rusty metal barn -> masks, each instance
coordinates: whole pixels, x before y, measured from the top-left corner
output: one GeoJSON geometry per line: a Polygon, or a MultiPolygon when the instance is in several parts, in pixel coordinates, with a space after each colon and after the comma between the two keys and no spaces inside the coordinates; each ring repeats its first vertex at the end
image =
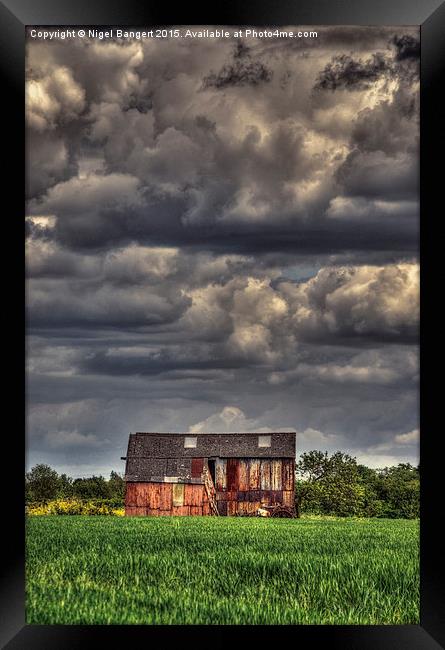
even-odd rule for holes
{"type": "Polygon", "coordinates": [[[232,433],[228,434],[208,433],[191,434],[187,433],[132,433],[129,437],[125,474],[126,487],[125,515],[254,515],[260,507],[278,504],[294,509],[294,486],[296,433],[281,433],[232,433]]]}

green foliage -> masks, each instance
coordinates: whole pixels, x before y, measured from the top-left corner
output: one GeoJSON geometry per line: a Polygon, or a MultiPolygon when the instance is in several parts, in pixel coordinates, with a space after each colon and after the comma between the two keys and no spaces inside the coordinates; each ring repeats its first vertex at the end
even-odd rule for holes
{"type": "Polygon", "coordinates": [[[27,525],[27,592],[26,611],[28,624],[179,624],[205,624],[290,625],[297,624],[390,625],[419,624],[419,526],[417,521],[379,519],[274,519],[227,517],[69,517],[43,516],[29,518],[27,525]]]}
{"type": "Polygon", "coordinates": [[[25,478],[25,494],[27,503],[32,502],[42,502],[59,497],[69,496],[72,492],[72,480],[64,474],[60,475],[48,465],[42,464],[38,464],[32,468],[30,472],[26,473],[25,478]]]}
{"type": "Polygon", "coordinates": [[[330,456],[327,452],[311,451],[303,454],[296,466],[296,502],[299,513],[310,513],[326,515],[398,518],[415,518],[419,516],[420,487],[419,470],[406,463],[381,470],[375,470],[358,464],[355,458],[341,452],[336,452],[330,456]]]}
{"type": "Polygon", "coordinates": [[[122,503],[124,502],[125,492],[125,482],[122,476],[120,476],[116,471],[112,471],[108,482],[108,486],[109,498],[122,503]]]}
{"type": "Polygon", "coordinates": [[[377,493],[384,504],[383,512],[383,516],[394,518],[414,518],[419,517],[420,511],[419,497],[420,489],[420,476],[418,468],[415,468],[409,464],[400,464],[396,466],[379,471],[379,481],[377,493]]]}
{"type": "Polygon", "coordinates": [[[106,499],[109,494],[107,482],[103,476],[94,476],[90,478],[81,478],[73,480],[73,491],[74,495],[82,499],[101,498],[106,499]]]}
{"type": "Polygon", "coordinates": [[[87,501],[91,502],[98,501],[105,505],[110,505],[117,508],[124,505],[125,484],[124,479],[117,473],[112,471],[108,481],[102,476],[72,479],[64,474],[59,474],[47,465],[39,464],[34,467],[25,475],[25,492],[26,504],[36,506],[58,500],[87,501]]]}

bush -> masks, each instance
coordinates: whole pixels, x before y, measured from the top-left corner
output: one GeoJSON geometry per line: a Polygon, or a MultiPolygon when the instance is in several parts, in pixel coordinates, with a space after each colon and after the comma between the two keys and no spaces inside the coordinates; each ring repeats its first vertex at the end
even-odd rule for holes
{"type": "Polygon", "coordinates": [[[86,501],[80,499],[72,498],[70,499],[59,499],[51,500],[46,502],[34,503],[29,504],[26,508],[27,515],[107,515],[124,516],[124,508],[115,505],[116,504],[98,500],[86,501]]]}

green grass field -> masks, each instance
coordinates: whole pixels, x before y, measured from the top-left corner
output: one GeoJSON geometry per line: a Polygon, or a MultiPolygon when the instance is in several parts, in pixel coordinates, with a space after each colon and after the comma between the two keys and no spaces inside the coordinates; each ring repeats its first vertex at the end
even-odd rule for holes
{"type": "Polygon", "coordinates": [[[73,516],[36,516],[27,519],[27,623],[34,624],[417,624],[419,619],[419,521],[400,520],[211,518],[189,517],[134,518],[73,516]]]}

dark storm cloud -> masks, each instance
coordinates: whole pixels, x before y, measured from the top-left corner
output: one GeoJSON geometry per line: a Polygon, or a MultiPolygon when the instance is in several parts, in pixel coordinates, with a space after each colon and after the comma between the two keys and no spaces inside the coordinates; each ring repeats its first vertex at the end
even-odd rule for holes
{"type": "Polygon", "coordinates": [[[348,54],[334,55],[331,60],[319,74],[314,88],[320,90],[329,90],[334,91],[338,89],[355,90],[362,90],[384,77],[395,77],[412,82],[418,75],[419,69],[417,64],[420,54],[420,41],[415,37],[409,34],[395,35],[388,41],[387,48],[394,48],[393,56],[388,56],[388,52],[380,52],[374,53],[367,59],[355,58],[348,54]],[[405,66],[400,62],[406,62],[411,65],[405,66]]]}
{"type": "Polygon", "coordinates": [[[390,64],[383,54],[378,53],[363,61],[362,59],[355,60],[350,56],[344,54],[332,57],[333,59],[321,72],[314,87],[317,89],[329,90],[333,91],[339,88],[343,88],[347,90],[362,90],[370,87],[370,85],[390,70],[390,64]]]}
{"type": "Polygon", "coordinates": [[[236,47],[232,62],[226,64],[216,73],[212,72],[203,78],[203,88],[213,87],[218,89],[222,89],[232,86],[257,85],[271,80],[273,72],[260,61],[251,60],[248,47],[240,43],[236,47]]]}
{"type": "Polygon", "coordinates": [[[29,456],[79,474],[115,469],[129,430],[245,430],[297,428],[300,448],[339,448],[356,452],[372,461],[415,458],[417,437],[418,229],[418,30],[414,28],[321,27],[318,39],[197,41],[29,42],[27,61],[27,146],[28,186],[27,259],[29,456]]]}
{"type": "MultiPolygon", "coordinates": [[[[368,116],[364,107],[355,121],[344,120],[345,138],[339,137],[336,127],[316,126],[308,100],[320,63],[312,56],[298,64],[298,79],[292,69],[292,49],[279,48],[269,52],[261,41],[252,44],[222,45],[218,51],[203,45],[207,57],[200,57],[198,48],[171,44],[168,52],[163,44],[74,44],[71,59],[66,47],[35,44],[29,104],[31,134],[38,129],[47,143],[62,126],[66,137],[60,144],[60,161],[54,170],[35,165],[30,174],[39,197],[30,203],[30,213],[58,215],[54,235],[67,248],[99,250],[132,242],[183,245],[229,251],[291,250],[313,254],[317,248],[334,253],[341,249],[379,251],[390,241],[398,241],[394,249],[414,251],[416,234],[409,223],[399,238],[399,227],[373,209],[373,222],[368,222],[366,238],[357,233],[355,217],[342,218],[342,238],[337,237],[337,224],[326,218],[337,195],[361,195],[358,186],[371,173],[364,195],[378,197],[394,187],[392,199],[399,201],[412,197],[414,167],[407,144],[415,129],[405,123],[414,110],[412,92],[397,90],[385,96],[386,106],[376,105],[368,116]],[[391,157],[377,161],[368,156],[358,160],[353,147],[391,149],[391,157]],[[214,78],[204,91],[199,92],[203,68],[219,67],[228,73],[214,78]],[[268,91],[259,94],[250,82],[256,79],[260,79],[269,78],[268,91]],[[235,83],[231,96],[220,97],[217,86],[235,83]],[[394,115],[383,130],[366,126],[371,123],[382,125],[382,115],[394,115]],[[284,88],[281,80],[283,68],[290,72],[284,88]],[[100,71],[102,81],[99,87],[91,70],[100,71]],[[405,117],[400,128],[394,128],[400,114],[405,117]],[[351,168],[349,154],[362,169],[351,168]],[[70,165],[64,163],[68,143],[70,165]],[[381,166],[384,171],[378,176],[373,173],[381,166]],[[38,179],[39,169],[46,175],[38,179]],[[42,110],[43,99],[48,109],[42,110]]],[[[346,75],[370,79],[385,66],[380,54],[372,54],[363,63],[346,65],[346,75]]],[[[362,32],[368,45],[377,38],[386,48],[390,39],[388,30],[377,33],[365,28],[362,32]]],[[[341,29],[326,30],[325,39],[341,38],[341,29]]],[[[332,55],[329,49],[320,58],[322,62],[332,55]]],[[[33,149],[39,153],[38,141],[33,149]]]]}
{"type": "Polygon", "coordinates": [[[396,48],[396,60],[401,61],[407,59],[420,59],[420,40],[410,35],[403,35],[401,36],[393,36],[392,42],[396,48]]]}

